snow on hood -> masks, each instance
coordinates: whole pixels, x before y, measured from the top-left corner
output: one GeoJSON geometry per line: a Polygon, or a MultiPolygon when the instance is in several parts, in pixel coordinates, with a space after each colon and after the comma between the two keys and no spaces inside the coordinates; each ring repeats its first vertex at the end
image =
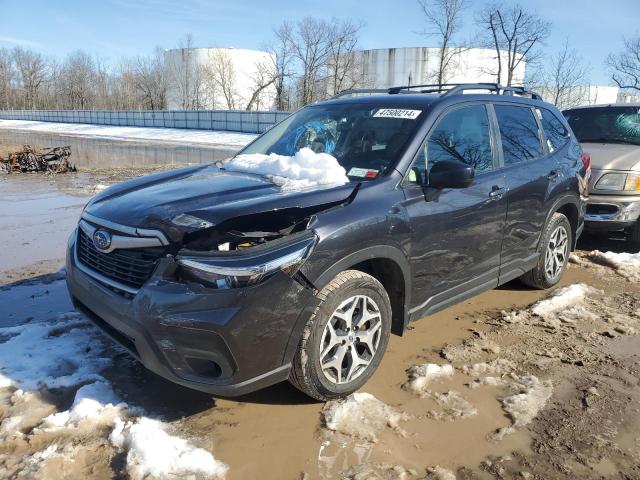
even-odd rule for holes
{"type": "Polygon", "coordinates": [[[303,148],[293,156],[286,156],[273,153],[269,155],[259,154],[249,154],[239,155],[224,163],[223,166],[226,170],[250,173],[266,176],[286,190],[305,188],[317,185],[332,184],[343,184],[349,181],[345,170],[332,155],[324,153],[316,153],[308,148],[303,148]]]}

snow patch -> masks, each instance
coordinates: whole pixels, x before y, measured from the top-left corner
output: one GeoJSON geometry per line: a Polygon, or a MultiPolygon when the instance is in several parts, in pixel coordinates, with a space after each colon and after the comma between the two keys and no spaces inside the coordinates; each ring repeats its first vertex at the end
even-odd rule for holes
{"type": "Polygon", "coordinates": [[[405,384],[405,388],[415,393],[420,394],[424,392],[428,384],[435,380],[446,378],[453,376],[454,372],[453,366],[449,364],[439,365],[431,363],[412,366],[407,372],[409,376],[409,381],[405,384]]]}
{"type": "Polygon", "coordinates": [[[544,407],[552,394],[553,389],[551,380],[541,381],[536,377],[532,375],[528,375],[520,378],[512,386],[519,392],[502,399],[503,408],[511,418],[515,427],[520,427],[525,426],[532,422],[533,420],[544,407]]]}
{"type": "Polygon", "coordinates": [[[434,480],[456,480],[456,476],[455,473],[448,469],[442,467],[438,465],[434,466],[427,469],[429,475],[427,478],[434,480]]]}
{"type": "Polygon", "coordinates": [[[113,423],[114,419],[122,410],[126,409],[127,405],[119,400],[113,391],[109,383],[102,381],[98,381],[81,387],[76,393],[72,407],[68,410],[51,415],[45,418],[43,422],[43,428],[47,429],[64,427],[74,425],[83,420],[90,420],[97,423],[104,424],[109,424],[113,423]]]}
{"type": "Polygon", "coordinates": [[[200,474],[212,478],[223,478],[228,470],[228,466],[217,460],[206,450],[194,446],[185,439],[167,434],[161,422],[148,418],[142,418],[137,421],[124,423],[119,417],[110,437],[111,442],[116,446],[127,451],[127,470],[132,479],[159,478],[200,474]]]}
{"type": "Polygon", "coordinates": [[[325,426],[330,430],[349,436],[369,441],[374,443],[378,441],[378,436],[386,427],[390,427],[398,433],[404,436],[404,432],[400,428],[400,422],[408,420],[409,416],[405,413],[400,412],[381,401],[369,393],[357,392],[341,400],[328,402],[322,412],[325,426]]]}
{"type": "Polygon", "coordinates": [[[478,412],[476,408],[472,405],[459,393],[455,391],[449,391],[445,393],[431,392],[426,392],[426,396],[430,397],[437,403],[441,410],[437,411],[434,410],[429,412],[430,416],[438,420],[452,421],[452,420],[468,418],[477,415],[478,412]]]}
{"type": "Polygon", "coordinates": [[[479,377],[489,375],[504,375],[513,372],[516,368],[515,362],[501,358],[486,362],[476,363],[472,365],[465,365],[461,367],[463,373],[472,377],[479,377]]]}
{"type": "Polygon", "coordinates": [[[174,143],[180,143],[216,145],[242,147],[254,139],[258,135],[232,132],[188,129],[114,126],[102,125],[63,123],[15,120],[0,120],[0,129],[13,129],[83,136],[115,138],[123,140],[150,141],[160,141],[174,143]]]}
{"type": "Polygon", "coordinates": [[[239,155],[224,163],[223,166],[226,170],[250,173],[266,176],[286,190],[305,188],[316,185],[331,184],[341,184],[349,181],[345,170],[332,155],[324,153],[316,153],[308,148],[303,148],[293,156],[286,156],[273,153],[269,155],[259,154],[251,154],[239,155]]]}
{"type": "Polygon", "coordinates": [[[640,282],[640,252],[636,253],[617,253],[609,251],[607,252],[603,252],[596,250],[591,252],[587,255],[589,259],[596,263],[609,267],[613,269],[628,280],[634,282],[640,282]]]}

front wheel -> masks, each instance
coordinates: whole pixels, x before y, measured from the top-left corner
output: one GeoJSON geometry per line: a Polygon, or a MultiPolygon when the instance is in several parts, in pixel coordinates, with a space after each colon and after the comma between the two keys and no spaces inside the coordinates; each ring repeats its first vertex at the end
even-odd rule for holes
{"type": "Polygon", "coordinates": [[[347,270],[339,274],[317,294],[319,304],[307,323],[299,346],[294,358],[289,380],[296,387],[313,398],[324,401],[345,396],[355,391],[365,383],[377,368],[384,354],[389,340],[391,323],[391,307],[387,292],[379,281],[367,274],[356,270],[347,270]]]}
{"type": "Polygon", "coordinates": [[[535,268],[525,274],[520,278],[523,283],[529,286],[540,289],[546,289],[552,287],[558,283],[565,271],[573,242],[573,236],[571,226],[566,216],[560,213],[554,213],[545,228],[542,234],[538,250],[540,255],[538,263],[535,268]]]}

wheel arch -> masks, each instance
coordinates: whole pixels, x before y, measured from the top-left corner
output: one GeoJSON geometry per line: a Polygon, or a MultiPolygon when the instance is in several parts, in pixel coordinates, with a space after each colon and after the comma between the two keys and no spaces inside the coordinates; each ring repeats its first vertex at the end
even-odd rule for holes
{"type": "Polygon", "coordinates": [[[403,252],[397,247],[384,245],[370,247],[351,253],[340,260],[327,269],[317,278],[311,281],[320,290],[342,271],[351,269],[361,271],[372,276],[382,283],[389,296],[392,308],[392,333],[402,336],[408,319],[408,308],[410,304],[411,288],[410,284],[411,272],[409,263],[403,252]]]}
{"type": "Polygon", "coordinates": [[[546,226],[554,213],[560,213],[566,216],[571,226],[572,234],[572,240],[571,251],[575,249],[577,241],[577,233],[579,225],[580,215],[580,200],[577,194],[568,193],[556,199],[549,210],[545,223],[546,226]]]}

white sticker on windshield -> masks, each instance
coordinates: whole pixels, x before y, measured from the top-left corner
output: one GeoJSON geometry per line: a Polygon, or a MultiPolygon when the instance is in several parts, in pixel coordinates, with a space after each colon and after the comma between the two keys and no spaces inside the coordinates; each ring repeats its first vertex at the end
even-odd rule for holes
{"type": "Polygon", "coordinates": [[[390,108],[386,109],[381,109],[377,110],[373,117],[393,118],[410,119],[414,119],[418,117],[422,112],[421,110],[401,109],[393,109],[390,108]]]}

